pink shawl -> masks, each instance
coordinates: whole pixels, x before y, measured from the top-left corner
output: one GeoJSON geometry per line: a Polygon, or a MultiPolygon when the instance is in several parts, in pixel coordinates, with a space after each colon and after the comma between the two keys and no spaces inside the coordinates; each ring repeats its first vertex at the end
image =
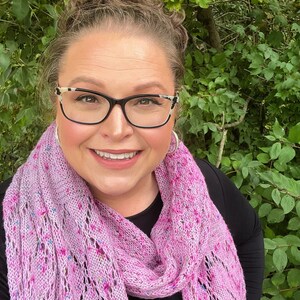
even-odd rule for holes
{"type": "Polygon", "coordinates": [[[155,171],[157,181],[164,205],[160,217],[152,230],[150,239],[132,223],[107,206],[95,200],[85,182],[69,165],[55,139],[55,124],[52,124],[45,132],[25,164],[19,168],[6,194],[4,201],[4,223],[6,235],[6,249],[10,295],[12,300],[61,300],[65,299],[80,300],[104,299],[119,300],[127,299],[127,294],[146,299],[166,297],[181,291],[183,298],[189,300],[196,299],[245,300],[245,285],[242,271],[231,235],[222,217],[210,199],[204,178],[186,147],[181,142],[177,151],[168,155],[155,171]]]}

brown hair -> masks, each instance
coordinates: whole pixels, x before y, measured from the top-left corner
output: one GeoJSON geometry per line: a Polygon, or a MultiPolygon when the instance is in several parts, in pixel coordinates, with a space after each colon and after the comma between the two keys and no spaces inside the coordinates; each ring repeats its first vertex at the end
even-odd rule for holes
{"type": "Polygon", "coordinates": [[[123,1],[119,0],[70,0],[65,12],[60,18],[58,22],[58,32],[57,36],[52,42],[45,53],[42,63],[43,67],[43,72],[41,78],[40,90],[44,93],[49,94],[53,97],[53,92],[58,80],[58,74],[62,58],[74,39],[78,38],[82,33],[100,28],[123,30],[133,33],[142,33],[153,38],[158,41],[165,51],[169,60],[174,76],[176,89],[179,89],[184,72],[184,52],[186,48],[187,40],[187,33],[182,24],[184,18],[183,14],[176,12],[170,12],[165,9],[161,0],[127,0],[123,1]]]}

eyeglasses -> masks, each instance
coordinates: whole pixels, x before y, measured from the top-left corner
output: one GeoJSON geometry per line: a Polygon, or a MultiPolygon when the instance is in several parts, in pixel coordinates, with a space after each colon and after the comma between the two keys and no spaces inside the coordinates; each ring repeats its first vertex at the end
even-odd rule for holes
{"type": "Polygon", "coordinates": [[[156,128],[165,125],[169,120],[173,112],[175,106],[179,101],[178,96],[173,96],[154,94],[140,94],[120,99],[115,99],[106,95],[90,90],[81,88],[61,87],[56,87],[55,93],[59,97],[60,105],[63,115],[69,120],[76,123],[88,125],[93,125],[101,123],[108,117],[115,105],[120,105],[126,120],[133,126],[141,128],[156,128]]]}

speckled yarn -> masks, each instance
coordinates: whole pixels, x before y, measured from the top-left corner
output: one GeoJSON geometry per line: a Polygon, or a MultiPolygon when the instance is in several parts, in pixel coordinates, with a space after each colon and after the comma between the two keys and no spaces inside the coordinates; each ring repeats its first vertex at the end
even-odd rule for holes
{"type": "Polygon", "coordinates": [[[209,197],[204,178],[186,147],[181,143],[177,151],[167,156],[155,171],[156,177],[164,204],[160,217],[152,230],[150,239],[132,223],[105,205],[94,200],[85,182],[67,163],[61,150],[54,137],[55,123],[46,130],[24,165],[19,168],[6,194],[4,201],[4,221],[6,236],[6,250],[8,269],[8,279],[11,299],[34,300],[92,300],[96,299],[125,300],[128,294],[147,299],[166,297],[182,290],[183,299],[195,299],[242,300],[246,298],[243,274],[232,238],[225,223],[209,197]]]}

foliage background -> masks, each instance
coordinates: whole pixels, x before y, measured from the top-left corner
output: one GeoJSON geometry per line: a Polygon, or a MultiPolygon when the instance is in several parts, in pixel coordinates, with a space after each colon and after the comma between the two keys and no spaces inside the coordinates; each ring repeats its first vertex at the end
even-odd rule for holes
{"type": "MultiPolygon", "coordinates": [[[[222,169],[238,187],[257,211],[261,220],[265,237],[265,275],[263,299],[300,299],[300,127],[300,24],[299,19],[300,5],[297,0],[253,0],[235,1],[183,0],[165,0],[168,9],[181,9],[185,11],[190,40],[186,57],[186,74],[181,94],[182,112],[177,124],[184,140],[195,156],[205,158],[222,169]]],[[[48,100],[39,98],[36,88],[38,80],[39,58],[55,34],[57,15],[63,11],[63,0],[26,0],[0,0],[0,182],[10,177],[24,160],[51,119],[48,100]]]]}

